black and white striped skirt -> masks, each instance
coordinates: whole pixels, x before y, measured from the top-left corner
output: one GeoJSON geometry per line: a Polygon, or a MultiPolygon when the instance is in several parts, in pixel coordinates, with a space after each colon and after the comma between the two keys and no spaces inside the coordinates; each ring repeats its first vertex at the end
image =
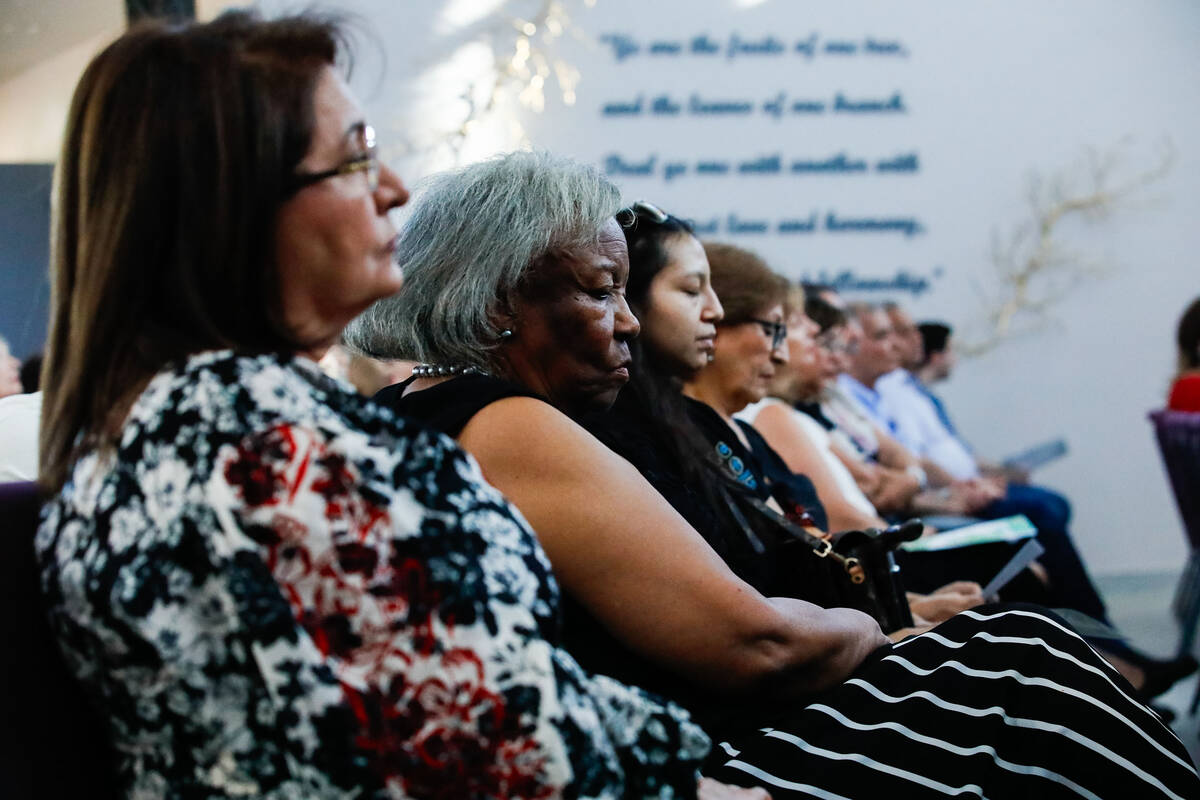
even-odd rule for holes
{"type": "Polygon", "coordinates": [[[1200,798],[1200,781],[1183,745],[1152,711],[1135,699],[1127,682],[1064,623],[1030,608],[988,606],[960,614],[927,633],[880,650],[847,681],[804,708],[788,722],[728,739],[715,746],[705,773],[732,784],[766,787],[776,799],[798,797],[831,800],[938,798],[1200,798]]]}

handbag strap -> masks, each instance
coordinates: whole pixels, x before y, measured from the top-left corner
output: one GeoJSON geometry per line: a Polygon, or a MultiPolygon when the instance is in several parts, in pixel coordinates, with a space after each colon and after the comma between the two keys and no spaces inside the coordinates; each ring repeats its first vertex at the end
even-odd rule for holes
{"type": "Polygon", "coordinates": [[[718,485],[732,516],[746,534],[756,552],[761,555],[765,553],[765,548],[754,532],[732,493],[735,488],[742,500],[793,539],[806,545],[820,558],[830,558],[839,563],[854,584],[865,583],[865,571],[859,559],[837,552],[828,537],[811,532],[815,530],[798,524],[778,513],[763,501],[739,485],[729,486],[733,483],[722,475],[718,485]]]}

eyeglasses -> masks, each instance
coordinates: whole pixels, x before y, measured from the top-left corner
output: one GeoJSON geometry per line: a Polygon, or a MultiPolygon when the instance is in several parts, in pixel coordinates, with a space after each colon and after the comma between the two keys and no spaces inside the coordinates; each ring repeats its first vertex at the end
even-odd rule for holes
{"type": "Polygon", "coordinates": [[[657,206],[644,200],[638,200],[618,214],[618,218],[622,225],[626,227],[631,226],[638,217],[644,217],[659,225],[666,223],[671,215],[657,206]]]}
{"type": "Polygon", "coordinates": [[[771,339],[771,349],[775,350],[780,348],[786,339],[788,332],[787,324],[778,321],[755,318],[751,318],[745,321],[754,323],[760,326],[764,334],[771,339]]]}
{"type": "Polygon", "coordinates": [[[361,129],[360,142],[363,152],[344,161],[332,169],[316,172],[294,172],[289,187],[289,194],[293,194],[311,185],[332,177],[361,172],[366,174],[369,192],[375,192],[379,186],[380,173],[375,130],[371,125],[364,125],[361,129]]]}

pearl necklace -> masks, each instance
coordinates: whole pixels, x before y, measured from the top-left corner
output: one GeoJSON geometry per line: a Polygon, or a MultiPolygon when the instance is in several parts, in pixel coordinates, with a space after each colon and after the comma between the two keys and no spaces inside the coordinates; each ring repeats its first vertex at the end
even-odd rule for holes
{"type": "Polygon", "coordinates": [[[421,363],[413,367],[412,376],[420,378],[439,377],[473,374],[487,375],[487,371],[472,365],[444,365],[421,363]]]}

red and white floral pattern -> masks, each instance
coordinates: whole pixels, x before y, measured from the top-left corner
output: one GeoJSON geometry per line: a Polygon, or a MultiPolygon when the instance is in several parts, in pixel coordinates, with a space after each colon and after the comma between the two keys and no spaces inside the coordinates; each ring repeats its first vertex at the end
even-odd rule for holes
{"type": "Polygon", "coordinates": [[[302,361],[211,352],[157,377],[136,404],[116,454],[82,457],[61,495],[48,508],[37,541],[53,621],[68,659],[109,716],[130,798],[321,797],[439,798],[689,796],[709,741],[682,711],[608,679],[589,677],[556,645],[557,590],[544,554],[519,514],[482,479],[475,463],[446,438],[392,417],[302,361]]]}

